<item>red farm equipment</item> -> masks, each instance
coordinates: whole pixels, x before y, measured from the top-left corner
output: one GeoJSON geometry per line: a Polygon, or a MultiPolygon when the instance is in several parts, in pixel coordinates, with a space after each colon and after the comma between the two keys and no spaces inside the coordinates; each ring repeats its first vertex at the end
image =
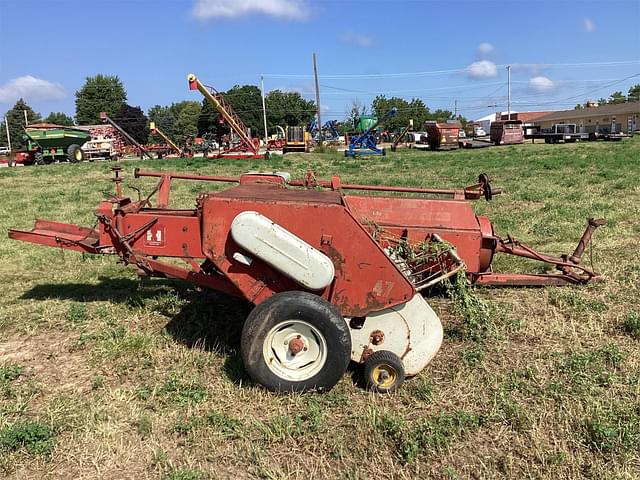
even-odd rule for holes
{"type": "Polygon", "coordinates": [[[302,180],[290,181],[287,174],[245,174],[238,178],[135,170],[135,177],[156,177],[159,183],[146,198],[137,201],[123,196],[121,167],[114,167],[116,195],[97,207],[97,229],[37,219],[32,231],[9,230],[12,239],[87,253],[116,255],[143,275],[176,278],[242,298],[256,305],[242,327],[241,348],[244,366],[255,381],[275,391],[329,390],[343,375],[350,361],[364,365],[365,379],[372,390],[382,392],[394,391],[406,377],[418,374],[437,353],[443,337],[440,320],[419,292],[464,268],[472,283],[490,285],[550,285],[583,284],[598,275],[579,263],[594,230],[604,221],[591,220],[572,256],[546,256],[510,238],[504,240],[495,235],[489,218],[475,215],[469,200],[488,199],[499,190],[492,190],[487,175],[480,175],[478,183],[458,190],[343,184],[338,176],[321,182],[311,172],[302,180]],[[199,194],[194,209],[170,208],[170,191],[173,180],[237,183],[221,192],[199,194]],[[558,273],[538,274],[494,273],[490,266],[496,253],[505,253],[541,261],[556,267],[558,273]],[[350,191],[377,192],[376,196],[346,194],[350,191]],[[437,255],[425,247],[438,244],[437,255]],[[171,260],[182,259],[187,266],[181,267],[171,260]],[[392,192],[395,196],[377,196],[383,192],[392,192]]]}
{"type": "Polygon", "coordinates": [[[188,74],[189,90],[198,90],[205,98],[219,113],[224,121],[229,127],[232,133],[232,139],[215,158],[265,158],[260,153],[260,141],[256,138],[251,138],[249,131],[241,119],[233,110],[230,104],[225,100],[223,95],[210,86],[207,86],[198,80],[194,74],[188,74]]]}

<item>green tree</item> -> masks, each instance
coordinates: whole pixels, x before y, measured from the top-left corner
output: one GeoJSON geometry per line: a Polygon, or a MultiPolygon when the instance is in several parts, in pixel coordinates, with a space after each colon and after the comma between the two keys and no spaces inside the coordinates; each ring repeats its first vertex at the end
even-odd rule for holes
{"type": "MultiPolygon", "coordinates": [[[[13,107],[6,114],[6,121],[8,122],[9,132],[11,139],[11,144],[13,151],[26,148],[26,142],[23,137],[25,126],[25,110],[27,113],[28,124],[40,122],[40,115],[33,110],[21,97],[13,107]]],[[[3,119],[0,130],[0,145],[8,145],[5,123],[3,119]]]]}
{"type": "Polygon", "coordinates": [[[620,91],[615,91],[617,92],[614,92],[610,95],[609,104],[616,104],[625,103],[627,100],[624,94],[620,91]]]}
{"type": "Polygon", "coordinates": [[[600,98],[597,102],[599,106],[604,105],[606,105],[608,103],[607,99],[603,98],[600,98]]]}
{"type": "Polygon", "coordinates": [[[138,142],[143,144],[147,142],[149,135],[148,121],[141,108],[139,107],[134,107],[124,103],[113,119],[118,125],[138,142]]]}
{"type": "Polygon", "coordinates": [[[584,108],[582,104],[578,103],[580,104],[577,104],[574,108],[575,110],[579,110],[584,108]]]}
{"type": "Polygon", "coordinates": [[[414,128],[419,130],[425,121],[429,119],[429,110],[422,100],[415,98],[409,102],[401,98],[396,97],[392,97],[388,99],[383,95],[379,95],[373,100],[371,110],[378,118],[382,118],[393,107],[397,108],[397,112],[395,116],[385,121],[385,129],[392,131],[398,131],[404,128],[408,124],[410,120],[413,120],[414,128]]]}
{"type": "MultiPolygon", "coordinates": [[[[262,107],[261,93],[258,87],[254,85],[237,85],[226,92],[222,93],[224,99],[247,127],[251,129],[252,136],[260,136],[263,130],[262,107]]],[[[214,132],[218,136],[229,132],[229,128],[227,124],[221,120],[220,115],[205,99],[202,104],[200,115],[200,122],[198,126],[199,133],[214,132]]]]}
{"type": "Polygon", "coordinates": [[[435,121],[438,122],[445,122],[448,120],[453,118],[453,115],[451,111],[447,110],[438,109],[433,112],[429,114],[429,120],[435,121]]]}
{"type": "Polygon", "coordinates": [[[305,125],[309,123],[316,112],[315,102],[306,100],[297,92],[283,92],[280,90],[272,90],[266,95],[265,100],[267,115],[267,122],[270,134],[274,130],[276,125],[285,126],[292,126],[305,125]]]}
{"type": "MultiPolygon", "coordinates": [[[[174,140],[176,118],[173,111],[170,106],[165,106],[155,105],[148,110],[148,117],[150,122],[154,122],[157,128],[174,140]]],[[[162,141],[161,137],[152,135],[149,141],[152,143],[158,143],[162,141]]]]}
{"type": "Polygon", "coordinates": [[[66,126],[74,126],[73,118],[69,116],[62,112],[51,112],[43,121],[46,123],[48,123],[66,126]]]}
{"type": "Polygon", "coordinates": [[[78,124],[83,125],[100,123],[100,113],[104,111],[109,117],[114,118],[126,102],[127,98],[126,92],[120,79],[116,76],[110,76],[99,74],[94,77],[87,77],[85,83],[81,89],[76,92],[76,120],[78,124]]]}
{"type": "Polygon", "coordinates": [[[627,97],[630,102],[636,101],[640,101],[640,84],[635,84],[629,88],[627,97]]]}
{"type": "Polygon", "coordinates": [[[190,135],[198,135],[198,121],[200,117],[201,105],[197,102],[185,102],[179,110],[175,124],[174,134],[173,138],[180,142],[186,137],[190,135]]]}
{"type": "Polygon", "coordinates": [[[347,131],[354,129],[359,117],[367,114],[367,107],[364,103],[357,99],[351,100],[351,103],[345,113],[346,118],[344,123],[347,131]]]}

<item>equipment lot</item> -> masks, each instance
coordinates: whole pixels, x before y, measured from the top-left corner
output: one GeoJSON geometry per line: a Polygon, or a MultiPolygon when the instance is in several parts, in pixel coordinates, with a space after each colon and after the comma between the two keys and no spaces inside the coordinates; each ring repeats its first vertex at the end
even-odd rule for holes
{"type": "MultiPolygon", "coordinates": [[[[26,451],[0,452],[0,471],[11,478],[120,478],[119,471],[136,478],[169,477],[178,467],[202,473],[207,478],[579,478],[637,478],[640,474],[640,374],[640,260],[637,255],[640,230],[640,138],[620,142],[508,146],[476,151],[420,152],[407,149],[381,157],[347,159],[335,153],[277,156],[267,159],[176,159],[121,162],[128,182],[149,192],[153,179],[131,179],[134,167],[234,176],[250,170],[289,171],[296,179],[312,168],[323,179],[338,173],[345,182],[452,188],[472,182],[483,171],[505,191],[491,202],[475,202],[475,212],[489,215],[498,230],[548,252],[571,252],[588,216],[606,217],[609,225],[599,230],[593,246],[593,261],[605,280],[587,286],[537,289],[479,289],[479,296],[497,310],[490,325],[466,324],[445,293],[427,299],[444,322],[446,340],[434,362],[393,396],[372,395],[344,377],[331,393],[320,395],[276,395],[249,384],[237,352],[241,322],[249,308],[239,301],[172,281],[157,279],[142,281],[107,257],[87,256],[0,239],[0,277],[3,281],[0,303],[0,438],[30,438],[26,451]],[[4,426],[18,422],[39,426],[31,437],[7,431],[4,426]]],[[[0,170],[1,230],[30,227],[35,217],[93,226],[92,208],[112,186],[108,162],[0,170]]],[[[197,192],[225,188],[214,184],[176,183],[171,200],[176,207],[191,208],[197,192]]],[[[496,269],[527,271],[527,260],[507,257],[497,261],[496,269]]]]}

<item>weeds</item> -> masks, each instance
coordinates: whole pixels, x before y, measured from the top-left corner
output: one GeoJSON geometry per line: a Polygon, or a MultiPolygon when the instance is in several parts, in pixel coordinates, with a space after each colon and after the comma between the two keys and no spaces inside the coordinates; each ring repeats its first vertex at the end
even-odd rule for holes
{"type": "Polygon", "coordinates": [[[22,375],[24,371],[24,367],[16,364],[9,364],[0,366],[0,384],[5,383],[11,382],[17,379],[22,375]]]}
{"type": "Polygon", "coordinates": [[[50,453],[55,444],[55,437],[53,431],[47,426],[41,423],[35,422],[19,422],[3,427],[0,431],[0,450],[11,451],[17,451],[23,448],[29,453],[46,455],[50,453]]]}
{"type": "Polygon", "coordinates": [[[636,404],[633,408],[608,408],[598,409],[582,423],[582,437],[585,444],[593,450],[601,453],[626,452],[640,452],[640,406],[636,404]]]}
{"type": "Polygon", "coordinates": [[[628,313],[623,324],[624,330],[627,334],[635,339],[640,339],[640,314],[634,311],[629,313],[628,313]]]}

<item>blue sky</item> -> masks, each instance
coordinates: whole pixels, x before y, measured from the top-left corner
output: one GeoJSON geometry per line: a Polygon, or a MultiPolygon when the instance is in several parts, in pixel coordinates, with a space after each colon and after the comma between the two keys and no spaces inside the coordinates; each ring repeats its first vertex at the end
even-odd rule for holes
{"type": "Polygon", "coordinates": [[[630,85],[640,82],[640,0],[437,1],[281,0],[0,0],[0,113],[6,112],[21,95],[42,115],[58,110],[74,115],[74,94],[87,77],[98,73],[118,75],[124,83],[130,104],[144,108],[186,99],[200,100],[199,93],[188,91],[186,77],[191,71],[220,91],[244,83],[258,84],[264,74],[266,91],[276,88],[299,91],[308,99],[313,99],[312,52],[318,55],[322,105],[326,118],[342,119],[353,99],[369,104],[376,94],[423,99],[431,109],[442,108],[453,110],[456,99],[459,113],[473,119],[496,110],[506,110],[506,64],[512,66],[512,110],[519,111],[561,109],[620,90],[626,93],[630,85]]]}

